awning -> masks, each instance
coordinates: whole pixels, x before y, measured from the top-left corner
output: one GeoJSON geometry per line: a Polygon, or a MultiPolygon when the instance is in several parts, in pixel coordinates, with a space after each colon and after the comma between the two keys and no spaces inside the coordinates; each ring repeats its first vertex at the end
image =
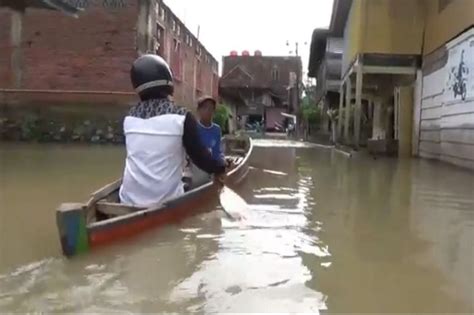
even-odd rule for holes
{"type": "Polygon", "coordinates": [[[281,113],[281,115],[288,118],[293,119],[294,123],[296,124],[297,119],[296,115],[293,115],[285,113],[281,113]]]}

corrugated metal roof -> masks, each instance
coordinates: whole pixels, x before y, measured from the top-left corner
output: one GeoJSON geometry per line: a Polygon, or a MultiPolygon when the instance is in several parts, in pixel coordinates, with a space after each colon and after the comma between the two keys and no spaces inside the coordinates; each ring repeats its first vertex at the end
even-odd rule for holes
{"type": "Polygon", "coordinates": [[[317,72],[326,52],[327,38],[330,30],[324,29],[316,29],[313,31],[310,50],[310,55],[308,69],[308,77],[317,77],[317,72]]]}
{"type": "Polygon", "coordinates": [[[326,50],[327,41],[328,37],[342,38],[353,0],[334,0],[330,26],[328,30],[319,29],[315,29],[312,36],[308,72],[309,77],[316,77],[320,65],[323,58],[327,51],[326,50]]]}
{"type": "Polygon", "coordinates": [[[337,37],[341,37],[343,36],[346,23],[352,4],[353,0],[334,0],[333,9],[330,25],[331,36],[337,37]]]}

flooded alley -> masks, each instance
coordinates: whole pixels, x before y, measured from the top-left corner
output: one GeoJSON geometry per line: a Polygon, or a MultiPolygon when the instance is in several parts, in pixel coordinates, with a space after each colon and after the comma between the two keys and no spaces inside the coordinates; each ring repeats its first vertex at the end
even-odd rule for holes
{"type": "Polygon", "coordinates": [[[384,313],[420,312],[435,313],[474,312],[474,270],[474,173],[439,162],[423,160],[374,159],[363,156],[347,157],[328,148],[306,146],[299,143],[270,140],[256,140],[256,147],[252,156],[250,173],[236,191],[248,202],[251,211],[243,222],[231,222],[219,210],[217,198],[205,206],[209,211],[180,223],[151,231],[140,236],[71,260],[62,257],[55,224],[55,209],[61,202],[84,200],[91,191],[120,176],[123,168],[124,150],[119,147],[9,145],[3,143],[0,148],[0,312],[188,312],[243,312],[384,313]]]}

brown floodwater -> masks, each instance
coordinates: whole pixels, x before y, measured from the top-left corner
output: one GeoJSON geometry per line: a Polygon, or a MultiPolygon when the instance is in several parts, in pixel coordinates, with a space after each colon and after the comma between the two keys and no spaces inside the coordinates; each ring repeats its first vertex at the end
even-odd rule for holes
{"type": "Polygon", "coordinates": [[[259,140],[251,161],[252,168],[247,178],[236,190],[250,205],[243,222],[231,222],[220,212],[217,198],[206,206],[211,211],[188,219],[178,224],[154,230],[132,239],[68,261],[61,256],[55,223],[55,207],[63,201],[82,201],[95,189],[120,176],[125,151],[120,147],[25,145],[0,144],[0,312],[161,312],[238,313],[242,312],[383,313],[469,313],[474,311],[474,173],[444,164],[425,160],[372,159],[364,156],[349,158],[330,149],[283,141],[259,140]]]}

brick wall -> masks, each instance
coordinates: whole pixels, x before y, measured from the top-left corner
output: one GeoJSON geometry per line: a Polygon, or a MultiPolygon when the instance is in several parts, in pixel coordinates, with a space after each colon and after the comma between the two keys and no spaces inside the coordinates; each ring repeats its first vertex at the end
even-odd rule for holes
{"type": "Polygon", "coordinates": [[[184,48],[183,53],[183,80],[177,88],[188,92],[183,94],[182,98],[180,100],[183,104],[192,105],[195,101],[194,94],[195,86],[194,88],[195,76],[195,53],[194,44],[191,48],[187,43],[182,47],[184,48]]]}
{"type": "Polygon", "coordinates": [[[10,40],[10,28],[11,18],[9,10],[4,8],[0,10],[0,87],[5,87],[9,86],[11,80],[10,67],[11,58],[10,60],[11,53],[10,40]]]}
{"type": "Polygon", "coordinates": [[[158,49],[162,56],[168,61],[175,73],[179,69],[180,74],[175,85],[175,98],[176,102],[187,107],[194,108],[198,97],[202,95],[212,95],[217,98],[218,91],[216,82],[218,79],[218,64],[214,57],[207,50],[187,28],[177,16],[164,4],[158,0],[158,16],[154,16],[159,26],[162,30],[161,39],[156,38],[156,27],[154,28],[155,38],[164,48],[158,49]],[[176,41],[180,43],[180,48],[177,52],[175,48],[176,41]],[[164,16],[159,13],[162,8],[164,11],[164,16]]]}
{"type": "MultiPolygon", "coordinates": [[[[22,89],[43,90],[107,91],[132,92],[129,76],[130,67],[137,54],[137,24],[139,17],[139,0],[68,0],[75,5],[84,6],[85,11],[76,19],[55,11],[32,9],[26,11],[23,26],[23,74],[22,89]],[[118,3],[118,6],[103,6],[107,3],[118,3]]],[[[175,70],[178,66],[180,74],[177,79],[175,91],[175,99],[178,104],[192,107],[199,95],[206,94],[217,96],[217,62],[165,4],[153,0],[148,8],[152,23],[151,36],[161,43],[159,51],[175,70]],[[200,92],[195,85],[198,54],[200,59],[201,87],[200,92]],[[161,40],[157,39],[157,22],[162,29],[161,40]],[[164,12],[164,18],[160,20],[159,13],[162,8],[164,12]],[[174,50],[176,41],[180,43],[179,51],[174,50]]],[[[0,88],[13,88],[10,67],[11,46],[10,41],[10,10],[0,9],[0,88]]],[[[74,100],[74,95],[64,97],[65,103],[74,100]]],[[[123,102],[128,102],[130,97],[126,96],[123,102]]]]}
{"type": "MultiPolygon", "coordinates": [[[[27,9],[23,25],[23,75],[22,88],[29,89],[62,90],[81,90],[130,91],[129,74],[130,63],[135,59],[136,53],[134,45],[137,16],[137,9],[133,1],[127,2],[127,6],[123,8],[104,8],[102,0],[89,0],[86,10],[76,19],[55,11],[32,9],[27,9]]],[[[1,81],[1,87],[10,87],[7,82],[1,81]]],[[[9,64],[3,63],[3,57],[1,67],[9,68],[9,64]]],[[[4,37],[0,37],[3,46],[9,46],[4,42],[4,37]]],[[[0,28],[3,29],[4,19],[0,28]]],[[[9,18],[5,21],[9,24],[9,18]]]]}

